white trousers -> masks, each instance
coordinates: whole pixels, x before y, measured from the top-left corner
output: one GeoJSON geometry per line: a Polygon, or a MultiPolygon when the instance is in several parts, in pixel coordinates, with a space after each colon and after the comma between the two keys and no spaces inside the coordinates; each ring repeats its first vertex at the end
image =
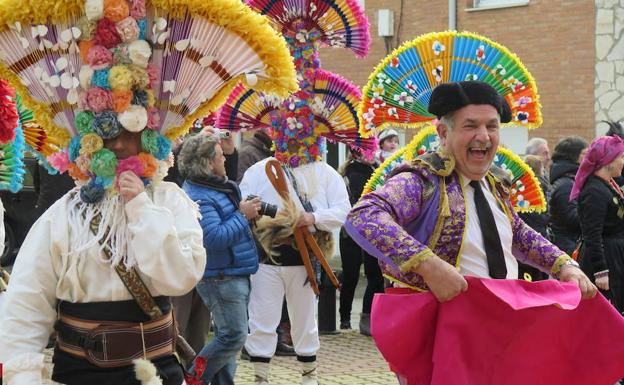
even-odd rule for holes
{"type": "Polygon", "coordinates": [[[291,334],[295,351],[298,356],[315,356],[320,346],[316,316],[317,308],[317,299],[309,283],[304,284],[307,276],[304,266],[279,266],[260,264],[257,273],[251,276],[251,290],[249,306],[249,325],[250,333],[244,346],[251,357],[271,358],[275,353],[277,342],[277,336],[276,329],[280,323],[283,298],[285,294],[291,325],[291,334]]]}

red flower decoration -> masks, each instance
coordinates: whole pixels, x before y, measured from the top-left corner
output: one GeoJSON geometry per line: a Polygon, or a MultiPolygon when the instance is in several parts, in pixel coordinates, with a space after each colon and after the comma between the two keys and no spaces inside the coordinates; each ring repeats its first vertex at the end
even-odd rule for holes
{"type": "Polygon", "coordinates": [[[96,29],[95,38],[96,45],[100,45],[110,49],[116,46],[122,42],[121,38],[118,34],[116,28],[116,24],[112,21],[106,18],[103,18],[98,21],[96,29]]]}
{"type": "Polygon", "coordinates": [[[0,80],[0,143],[4,144],[14,139],[15,137],[15,130],[18,125],[18,116],[16,104],[14,99],[15,93],[13,89],[9,87],[5,80],[0,80]]]}

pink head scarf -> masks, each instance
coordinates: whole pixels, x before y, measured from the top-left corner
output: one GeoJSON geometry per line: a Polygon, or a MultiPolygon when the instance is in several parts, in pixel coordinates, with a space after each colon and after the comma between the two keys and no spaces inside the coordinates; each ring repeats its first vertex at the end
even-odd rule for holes
{"type": "Polygon", "coordinates": [[[576,199],[579,195],[588,177],[603,167],[609,164],[624,152],[624,141],[618,136],[602,136],[593,140],[586,154],[583,159],[577,172],[575,180],[570,196],[570,200],[576,199]]]}

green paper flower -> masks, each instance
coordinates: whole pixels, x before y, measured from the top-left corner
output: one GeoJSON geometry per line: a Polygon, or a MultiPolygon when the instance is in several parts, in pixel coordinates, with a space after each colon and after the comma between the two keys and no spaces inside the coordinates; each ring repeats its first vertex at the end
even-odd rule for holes
{"type": "Polygon", "coordinates": [[[76,128],[80,135],[85,135],[93,132],[93,124],[94,116],[93,112],[89,111],[80,111],[75,117],[75,122],[76,128]]]}
{"type": "Polygon", "coordinates": [[[93,154],[91,164],[91,171],[98,176],[106,178],[114,177],[118,161],[115,154],[111,151],[104,148],[93,154]]]}
{"type": "Polygon", "coordinates": [[[141,137],[142,146],[143,150],[151,154],[155,154],[159,152],[158,139],[159,133],[153,130],[143,130],[141,137]]]}

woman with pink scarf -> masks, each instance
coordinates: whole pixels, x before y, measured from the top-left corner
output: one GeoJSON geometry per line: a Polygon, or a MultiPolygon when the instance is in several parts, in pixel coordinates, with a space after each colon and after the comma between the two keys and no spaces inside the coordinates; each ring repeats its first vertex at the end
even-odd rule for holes
{"type": "Polygon", "coordinates": [[[592,142],[577,172],[574,185],[570,196],[570,200],[578,199],[578,208],[583,242],[579,256],[581,267],[587,275],[620,312],[624,312],[624,192],[615,182],[613,178],[620,175],[624,166],[624,141],[618,136],[604,136],[596,139],[592,142]]]}

